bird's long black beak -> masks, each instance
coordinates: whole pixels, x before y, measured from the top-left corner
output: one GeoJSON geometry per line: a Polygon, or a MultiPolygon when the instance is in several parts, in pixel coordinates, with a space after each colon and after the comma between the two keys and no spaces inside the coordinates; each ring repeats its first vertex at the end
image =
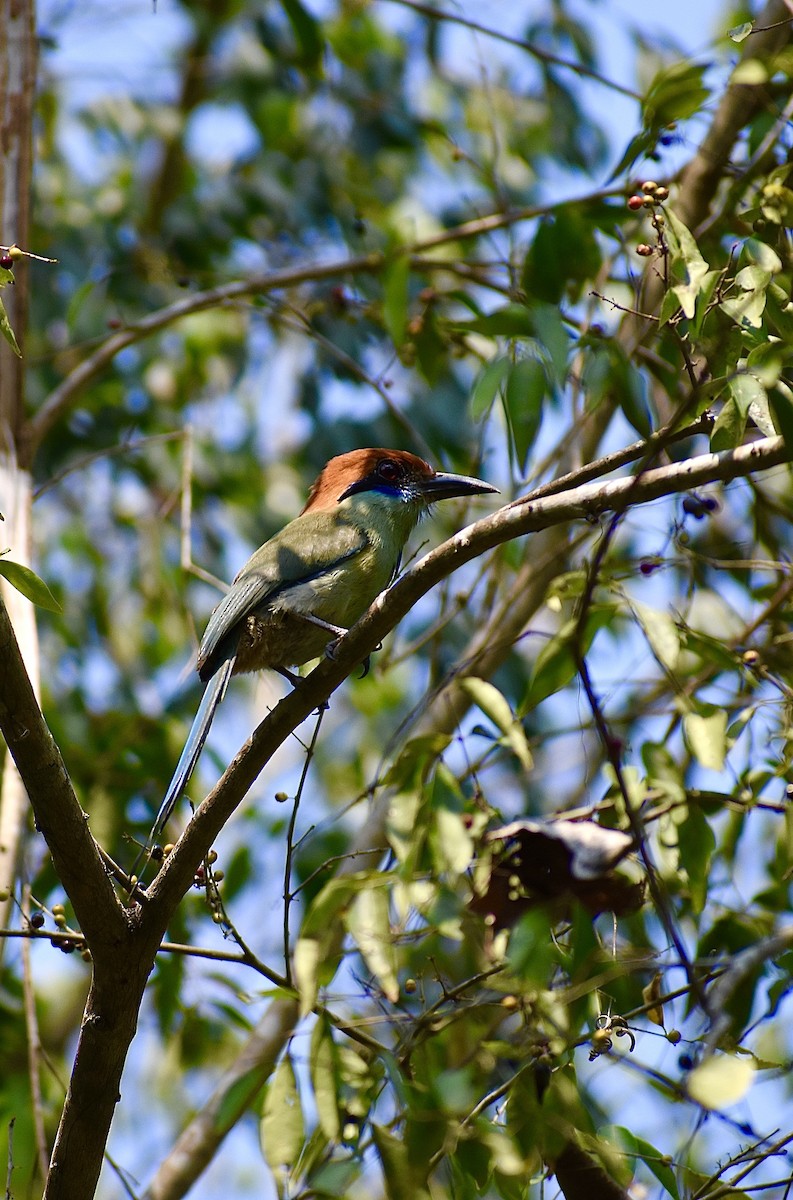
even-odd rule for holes
{"type": "Polygon", "coordinates": [[[451,473],[436,472],[435,474],[419,482],[418,489],[427,503],[433,503],[438,500],[469,495],[489,493],[498,493],[499,489],[492,485],[475,478],[451,473]]]}

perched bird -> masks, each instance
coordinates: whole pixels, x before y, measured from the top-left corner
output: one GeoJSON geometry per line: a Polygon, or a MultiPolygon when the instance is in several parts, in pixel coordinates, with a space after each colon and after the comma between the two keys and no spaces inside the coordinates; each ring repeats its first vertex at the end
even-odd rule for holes
{"type": "Polygon", "coordinates": [[[295,679],[286,668],[300,665],[322,654],[328,644],[351,628],[397,573],[404,544],[426,510],[435,500],[498,491],[495,487],[474,478],[435,471],[427,462],[405,451],[369,447],[331,458],[314,483],[303,511],[252,555],[210,617],[198,654],[197,674],[207,687],[149,838],[149,844],[160,834],[192,773],[231,675],[269,668],[295,679]]]}

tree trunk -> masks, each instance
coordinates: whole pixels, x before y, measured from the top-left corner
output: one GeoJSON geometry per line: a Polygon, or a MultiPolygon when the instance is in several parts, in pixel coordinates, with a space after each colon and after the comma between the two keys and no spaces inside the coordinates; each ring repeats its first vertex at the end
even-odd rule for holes
{"type": "MultiPolygon", "coordinates": [[[[0,244],[28,247],[31,174],[32,170],[32,132],[37,56],[34,0],[0,0],[0,244]]],[[[24,364],[0,336],[0,509],[4,517],[1,549],[9,548],[13,559],[28,565],[32,554],[31,519],[32,486],[25,435],[24,364]]],[[[0,888],[10,891],[17,877],[28,805],[26,792],[11,757],[7,754],[0,792],[0,888]]],[[[33,686],[38,689],[39,673],[37,633],[33,606],[15,590],[0,583],[33,686]]],[[[3,302],[20,348],[24,350],[28,300],[28,262],[21,258],[15,265],[16,284],[3,289],[3,302]]],[[[9,900],[0,902],[0,925],[6,926],[9,900]]]]}

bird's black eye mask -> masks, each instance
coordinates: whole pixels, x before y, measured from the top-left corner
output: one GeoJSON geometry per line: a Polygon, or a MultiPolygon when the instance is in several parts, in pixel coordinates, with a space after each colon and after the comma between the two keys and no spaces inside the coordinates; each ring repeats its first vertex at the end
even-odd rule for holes
{"type": "Polygon", "coordinates": [[[352,495],[368,491],[376,491],[386,495],[395,496],[407,501],[415,499],[416,494],[400,465],[392,460],[386,459],[378,463],[374,470],[362,479],[350,484],[338,498],[339,503],[352,495]]]}

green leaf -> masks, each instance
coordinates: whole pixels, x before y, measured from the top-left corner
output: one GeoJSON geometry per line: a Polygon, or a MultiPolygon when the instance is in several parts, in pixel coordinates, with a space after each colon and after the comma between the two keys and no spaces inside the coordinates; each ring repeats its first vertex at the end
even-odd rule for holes
{"type": "Polygon", "coordinates": [[[728,397],[724,401],[711,433],[710,442],[711,449],[715,452],[734,448],[741,444],[746,423],[746,417],[740,413],[740,409],[734,398],[728,397]]]}
{"type": "Polygon", "coordinates": [[[319,989],[318,966],[322,957],[322,944],[318,938],[310,937],[299,937],[296,942],[293,957],[293,965],[294,979],[300,995],[300,1017],[305,1017],[314,1007],[319,989]]]}
{"type": "Polygon", "coordinates": [[[784,369],[786,358],[785,346],[780,341],[765,341],[751,350],[746,361],[746,372],[758,379],[764,388],[771,388],[777,383],[784,369]]]}
{"type": "Polygon", "coordinates": [[[533,762],[532,757],[523,727],[513,712],[507,699],[493,684],[488,681],[474,677],[466,677],[461,684],[462,688],[480,709],[498,728],[526,771],[532,770],[533,762]]]}
{"type": "Polygon", "coordinates": [[[698,914],[703,911],[707,898],[711,862],[716,843],[714,834],[706,818],[698,806],[691,804],[687,810],[687,815],[678,827],[678,845],[681,864],[687,874],[693,911],[698,914]]]}
{"type": "Polygon", "coordinates": [[[285,12],[294,32],[302,51],[303,65],[310,68],[316,68],[320,63],[324,47],[324,41],[321,30],[321,25],[308,11],[299,0],[281,0],[285,12]]]}
{"type": "Polygon", "coordinates": [[[682,275],[683,281],[672,288],[686,317],[692,319],[695,315],[697,299],[703,287],[709,284],[709,266],[702,256],[692,234],[671,209],[666,209],[667,237],[672,257],[672,262],[676,277],[682,275]]]}
{"type": "Polygon", "coordinates": [[[582,381],[587,397],[587,406],[594,409],[605,398],[612,404],[619,404],[628,420],[642,436],[647,436],[652,430],[652,415],[648,406],[644,380],[639,372],[615,342],[601,340],[588,348],[584,361],[582,381]]]}
{"type": "Polygon", "coordinates": [[[648,404],[644,379],[642,375],[628,359],[621,354],[612,356],[613,379],[617,398],[624,415],[632,426],[641,436],[646,437],[652,433],[653,427],[652,415],[648,404]]]}
{"type": "Polygon", "coordinates": [[[477,317],[468,322],[456,323],[451,327],[460,332],[473,332],[492,337],[521,338],[534,336],[535,328],[531,310],[523,304],[511,303],[493,312],[477,317]]]}
{"type": "Polygon", "coordinates": [[[694,64],[682,61],[662,70],[655,76],[644,100],[644,123],[647,128],[659,130],[666,126],[685,119],[697,113],[711,92],[703,83],[703,76],[709,64],[694,64]]]}
{"type": "Polygon", "coordinates": [[[713,297],[717,287],[722,278],[722,271],[709,271],[700,279],[699,290],[696,301],[696,309],[691,327],[693,335],[697,337],[701,334],[705,320],[710,314],[713,297]]]}
{"type": "Polygon", "coordinates": [[[568,371],[568,361],[571,345],[571,340],[558,305],[536,304],[534,308],[534,316],[537,339],[547,356],[546,360],[551,370],[555,384],[559,388],[564,386],[568,371]]]}
{"type": "Polygon", "coordinates": [[[424,1187],[418,1185],[411,1168],[406,1143],[381,1126],[373,1123],[371,1127],[374,1144],[382,1164],[384,1186],[387,1200],[429,1200],[428,1194],[424,1187]]]}
{"type": "Polygon", "coordinates": [[[739,374],[729,382],[728,389],[742,416],[747,418],[752,404],[760,400],[764,400],[766,396],[765,387],[755,375],[739,374]]]}
{"type": "Polygon", "coordinates": [[[769,76],[769,69],[766,63],[757,58],[746,58],[737,64],[730,79],[730,86],[741,85],[755,86],[767,83],[769,76]]]}
{"type": "Polygon", "coordinates": [[[519,471],[525,475],[528,455],[542,421],[542,406],[547,390],[547,381],[545,369],[539,359],[527,358],[519,361],[510,367],[504,390],[504,405],[507,418],[514,457],[519,471]]]}
{"type": "Polygon", "coordinates": [[[728,31],[728,35],[733,42],[740,43],[751,34],[754,27],[754,21],[748,21],[734,27],[728,31]]]}
{"type": "Polygon", "coordinates": [[[263,1073],[261,1068],[254,1067],[239,1076],[227,1087],[221,1096],[213,1116],[214,1131],[227,1131],[236,1123],[243,1114],[250,1110],[263,1085],[263,1073]]]}
{"type": "Polygon", "coordinates": [[[739,374],[728,382],[729,399],[726,399],[711,434],[711,448],[715,451],[734,448],[742,442],[747,419],[753,407],[767,405],[767,395],[764,387],[754,375],[739,374]]]}
{"type": "Polygon", "coordinates": [[[680,1200],[677,1184],[673,1170],[665,1156],[651,1144],[624,1127],[612,1125],[599,1129],[599,1136],[604,1137],[615,1144],[630,1159],[640,1159],[648,1168],[673,1200],[680,1200]]]}
{"type": "Polygon", "coordinates": [[[793,399],[787,395],[783,395],[774,390],[769,397],[769,401],[776,424],[783,439],[789,455],[793,458],[793,399]]]}
{"type": "Polygon", "coordinates": [[[371,879],[369,887],[358,894],[346,915],[345,924],[367,966],[378,981],[386,997],[394,1004],[399,997],[399,989],[396,972],[397,965],[389,916],[388,897],[384,888],[371,879]]]}
{"type": "Polygon", "coordinates": [[[467,824],[465,815],[444,807],[439,807],[434,815],[436,828],[433,843],[434,856],[439,873],[452,875],[457,878],[468,869],[474,857],[474,840],[467,824]]]}
{"type": "Polygon", "coordinates": [[[721,1112],[742,1100],[751,1088],[755,1073],[752,1061],[747,1058],[729,1054],[716,1054],[707,1058],[692,1070],[687,1079],[687,1091],[692,1100],[709,1110],[721,1112]]]}
{"type": "Polygon", "coordinates": [[[303,923],[302,936],[322,938],[330,927],[335,923],[359,887],[365,887],[368,876],[346,876],[330,880],[317,895],[309,908],[303,923]]]}
{"type": "Polygon", "coordinates": [[[15,335],[8,319],[6,309],[0,297],[0,331],[8,343],[15,354],[20,358],[22,357],[21,351],[18,345],[15,335]]]}
{"type": "Polygon", "coordinates": [[[680,804],[685,798],[685,789],[681,767],[666,745],[647,741],[642,748],[642,758],[647,774],[648,787],[657,788],[675,802],[680,804]]]}
{"type": "Polygon", "coordinates": [[[23,565],[4,558],[0,558],[0,574],[18,591],[37,606],[55,613],[61,613],[61,607],[44,581],[30,569],[23,565]]]}
{"type": "Polygon", "coordinates": [[[609,177],[609,182],[611,182],[631,167],[641,157],[654,147],[656,140],[656,134],[649,130],[644,130],[632,138],[614,170],[609,177]]]}
{"type": "Polygon", "coordinates": [[[726,735],[728,718],[724,710],[717,710],[707,715],[696,713],[687,713],[683,720],[685,736],[691,752],[703,767],[717,771],[723,770],[727,747],[726,735]]]}
{"type": "Polygon", "coordinates": [[[288,1175],[295,1166],[302,1150],[305,1139],[302,1112],[292,1060],[288,1051],[281,1060],[266,1090],[260,1126],[260,1139],[267,1164],[278,1178],[288,1175]]]}
{"type": "Polygon", "coordinates": [[[663,327],[666,323],[680,311],[681,306],[674,288],[669,288],[664,295],[659,315],[659,328],[663,327]]]}
{"type": "Polygon", "coordinates": [[[768,286],[772,278],[771,272],[757,266],[750,266],[741,270],[734,280],[740,290],[738,295],[729,297],[722,301],[720,308],[743,329],[759,329],[762,325],[762,318],[766,304],[768,286]]]}
{"type": "Polygon", "coordinates": [[[591,223],[574,205],[561,205],[548,217],[541,220],[524,264],[522,279],[522,287],[528,297],[556,306],[569,291],[575,299],[580,293],[580,285],[597,274],[603,258],[591,223]]]}
{"type": "Polygon", "coordinates": [[[390,800],[386,825],[387,837],[399,863],[406,863],[415,855],[422,844],[428,821],[428,806],[424,801],[423,792],[418,788],[408,791],[401,791],[394,794],[390,800]]]}
{"type": "Polygon", "coordinates": [[[341,1133],[341,1121],[339,1109],[339,1101],[341,1090],[341,1080],[335,1043],[333,1039],[331,1026],[326,1015],[322,1012],[318,1017],[312,1032],[310,1056],[310,1068],[315,1101],[319,1122],[325,1136],[332,1141],[337,1140],[341,1133]]]}
{"type": "Polygon", "coordinates": [[[750,403],[748,416],[765,437],[777,437],[777,431],[772,418],[768,396],[764,390],[750,403]]]}
{"type": "Polygon", "coordinates": [[[666,613],[648,607],[632,599],[630,605],[641,628],[657,660],[670,672],[674,670],[678,663],[681,646],[681,634],[674,620],[666,613]]]}
{"type": "MultiPolygon", "coordinates": [[[[518,710],[522,714],[530,711],[549,696],[561,690],[577,673],[577,660],[572,648],[572,639],[577,627],[577,620],[571,619],[563,624],[559,630],[544,646],[536,660],[527,693],[518,710]]],[[[581,648],[583,654],[587,654],[597,632],[615,618],[616,608],[612,605],[600,605],[590,609],[583,634],[581,648]]]]}
{"type": "Polygon", "coordinates": [[[404,343],[407,321],[409,290],[410,264],[407,254],[399,254],[391,261],[384,272],[383,283],[383,315],[386,328],[396,347],[400,347],[404,343]]]}
{"type": "Polygon", "coordinates": [[[475,422],[487,414],[494,400],[503,381],[510,369],[511,363],[507,357],[498,357],[491,360],[484,368],[478,377],[473,389],[471,401],[471,417],[475,422]]]}
{"type": "Polygon", "coordinates": [[[793,341],[793,304],[785,291],[775,282],[769,285],[766,295],[766,319],[771,330],[786,343],[793,341]]]}

